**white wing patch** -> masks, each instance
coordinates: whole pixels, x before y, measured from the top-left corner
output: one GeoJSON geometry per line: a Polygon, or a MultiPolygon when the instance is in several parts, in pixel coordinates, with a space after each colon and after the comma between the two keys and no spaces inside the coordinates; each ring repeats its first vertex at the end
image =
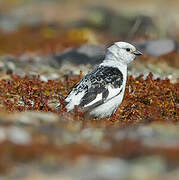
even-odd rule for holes
{"type": "Polygon", "coordinates": [[[118,88],[114,88],[110,86],[108,86],[109,95],[108,96],[106,100],[107,101],[112,98],[119,94],[120,94],[120,92],[122,88],[122,86],[118,88]]]}
{"type": "MultiPolygon", "coordinates": [[[[120,94],[122,87],[118,88],[114,88],[110,86],[106,87],[108,88],[109,93],[107,97],[104,101],[104,103],[108,101],[109,100],[110,100],[115,97],[119,94],[120,94]]],[[[102,101],[102,93],[101,93],[99,94],[98,94],[94,100],[88,104],[84,106],[85,108],[91,106],[96,103],[100,101],[102,101]]]]}
{"type": "Polygon", "coordinates": [[[79,106],[77,105],[79,105],[81,100],[85,93],[84,91],[81,92],[76,95],[75,96],[75,92],[73,90],[65,100],[68,104],[66,106],[67,111],[72,111],[70,110],[74,109],[75,105],[79,106]]]}
{"type": "Polygon", "coordinates": [[[102,100],[102,93],[101,93],[99,94],[98,94],[94,100],[88,104],[83,107],[86,107],[90,106],[97,102],[102,100]]]}

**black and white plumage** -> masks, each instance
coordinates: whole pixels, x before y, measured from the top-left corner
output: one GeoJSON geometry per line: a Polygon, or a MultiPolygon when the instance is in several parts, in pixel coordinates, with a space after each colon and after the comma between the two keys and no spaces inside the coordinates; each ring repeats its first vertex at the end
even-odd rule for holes
{"type": "Polygon", "coordinates": [[[134,46],[128,43],[124,42],[115,42],[108,50],[105,58],[101,64],[96,67],[89,73],[78,83],[75,86],[72,90],[67,96],[65,100],[67,104],[66,107],[67,111],[73,110],[75,106],[78,106],[88,113],[89,115],[100,118],[107,117],[114,113],[118,107],[121,103],[123,98],[125,89],[127,74],[127,65],[135,59],[135,55],[139,55],[143,54],[136,50],[134,46]]]}

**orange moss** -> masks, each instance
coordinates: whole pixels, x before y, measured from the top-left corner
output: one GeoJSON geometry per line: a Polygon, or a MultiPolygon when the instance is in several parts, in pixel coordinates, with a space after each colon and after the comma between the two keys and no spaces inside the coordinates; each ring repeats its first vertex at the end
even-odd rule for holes
{"type": "MultiPolygon", "coordinates": [[[[171,84],[168,79],[164,80],[156,79],[155,81],[150,73],[145,81],[141,75],[139,78],[128,77],[124,100],[116,113],[109,118],[100,119],[85,119],[82,112],[78,109],[70,113],[66,113],[63,107],[64,98],[73,85],[77,83],[80,80],[81,76],[67,78],[63,81],[53,81],[43,82],[38,78],[21,78],[15,75],[11,75],[11,80],[0,80],[0,105],[8,112],[25,111],[29,110],[42,111],[50,111],[66,118],[64,125],[55,124],[56,127],[64,127],[67,129],[71,126],[75,126],[76,122],[80,121],[82,125],[82,128],[91,127],[107,127],[108,133],[104,134],[104,139],[110,142],[111,145],[109,149],[99,149],[90,144],[88,141],[71,144],[67,146],[63,145],[57,145],[50,139],[44,142],[36,142],[34,137],[32,140],[32,144],[26,145],[16,145],[10,142],[2,142],[0,145],[0,163],[0,173],[4,172],[8,172],[9,168],[13,167],[19,162],[28,162],[36,159],[41,160],[46,159],[45,163],[48,162],[48,157],[54,158],[55,162],[63,163],[65,159],[74,160],[84,155],[108,156],[126,158],[135,158],[142,155],[148,155],[153,154],[157,155],[162,154],[164,158],[172,163],[179,163],[179,159],[177,155],[179,148],[178,146],[169,149],[158,147],[150,147],[146,146],[139,141],[139,139],[130,139],[116,140],[113,133],[110,133],[111,127],[121,127],[134,126],[140,124],[154,122],[167,122],[174,123],[179,121],[179,110],[177,106],[179,102],[179,84],[171,84]],[[48,101],[54,99],[58,100],[62,105],[59,112],[48,105],[48,101]],[[31,104],[33,100],[34,105],[31,104]]],[[[40,137],[40,132],[35,135],[40,137]]],[[[112,132],[114,132],[116,128],[112,128],[112,132]]]]}
{"type": "MultiPolygon", "coordinates": [[[[123,102],[114,115],[109,118],[105,118],[101,120],[97,120],[97,124],[120,126],[124,126],[132,124],[147,123],[155,121],[173,122],[177,122],[179,119],[179,110],[177,106],[179,99],[178,95],[179,93],[179,83],[175,84],[170,83],[169,79],[163,80],[157,79],[155,81],[150,73],[146,80],[143,80],[143,77],[133,78],[132,76],[128,77],[128,82],[126,88],[124,100],[123,102]]],[[[59,100],[63,105],[63,100],[66,95],[73,85],[77,83],[81,77],[66,78],[66,81],[55,81],[51,80],[47,82],[42,82],[39,78],[35,78],[29,79],[28,77],[22,78],[12,74],[12,80],[0,80],[0,103],[6,110],[10,112],[21,111],[33,110],[38,111],[49,111],[63,115],[68,119],[72,120],[73,119],[84,121],[83,113],[77,109],[71,113],[66,113],[62,105],[60,110],[58,112],[47,104],[51,100],[59,100]]],[[[87,124],[96,124],[95,118],[94,121],[88,120],[87,124]]]]}
{"type": "Polygon", "coordinates": [[[68,31],[66,32],[63,30],[47,27],[49,26],[42,26],[34,28],[28,27],[24,27],[20,28],[17,32],[8,33],[2,32],[0,32],[0,54],[14,54],[19,55],[23,53],[30,52],[36,52],[45,54],[49,53],[53,53],[64,49],[69,47],[78,46],[86,42],[87,40],[86,38],[82,37],[77,39],[71,38],[70,37],[68,31]]]}

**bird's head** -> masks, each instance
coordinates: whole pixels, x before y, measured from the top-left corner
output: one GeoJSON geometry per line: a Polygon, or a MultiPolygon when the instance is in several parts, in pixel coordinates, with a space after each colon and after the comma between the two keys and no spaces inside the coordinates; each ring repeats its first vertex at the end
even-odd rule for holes
{"type": "Polygon", "coordinates": [[[113,59],[114,59],[125,65],[126,65],[130,64],[135,58],[137,54],[138,57],[138,55],[142,55],[143,54],[139,51],[132,45],[126,42],[117,42],[115,43],[111,46],[108,48],[107,52],[106,57],[108,60],[113,59]]]}

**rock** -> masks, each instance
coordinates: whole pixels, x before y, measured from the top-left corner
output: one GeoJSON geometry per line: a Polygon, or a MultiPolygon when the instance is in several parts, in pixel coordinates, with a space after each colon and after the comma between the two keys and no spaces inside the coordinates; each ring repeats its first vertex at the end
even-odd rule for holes
{"type": "Polygon", "coordinates": [[[25,6],[22,7],[24,8],[16,8],[13,10],[6,12],[0,13],[0,29],[6,32],[13,32],[15,31],[20,27],[18,26],[27,25],[34,27],[40,25],[38,24],[42,22],[41,17],[36,14],[36,15],[31,12],[28,12],[25,8],[25,6]],[[30,16],[32,18],[27,18],[30,16]]]}
{"type": "Polygon", "coordinates": [[[105,53],[105,49],[103,46],[99,45],[82,45],[81,47],[77,48],[71,48],[64,51],[56,54],[53,58],[56,63],[54,63],[59,65],[57,66],[60,66],[64,63],[62,62],[68,61],[73,64],[78,65],[82,64],[86,65],[87,64],[94,65],[99,63],[103,60],[105,53]]]}
{"type": "Polygon", "coordinates": [[[143,180],[152,179],[163,173],[165,173],[167,168],[166,163],[163,158],[162,158],[158,156],[150,156],[148,157],[143,157],[135,159],[133,163],[131,165],[129,176],[131,179],[136,180],[143,180]]]}
{"type": "Polygon", "coordinates": [[[153,75],[153,79],[157,79],[158,78],[163,79],[168,78],[172,81],[175,82],[177,77],[178,79],[179,77],[179,69],[170,66],[166,63],[165,62],[165,58],[162,63],[162,60],[159,64],[159,62],[155,63],[143,62],[145,61],[139,60],[135,61],[128,69],[128,74],[133,76],[134,77],[138,77],[140,75],[144,75],[144,80],[151,71],[153,75]]]}
{"type": "Polygon", "coordinates": [[[179,146],[178,140],[179,136],[179,126],[174,126],[170,125],[166,126],[164,125],[154,124],[150,126],[142,126],[138,128],[135,130],[132,128],[127,131],[119,131],[114,134],[114,138],[119,141],[126,138],[129,139],[136,141],[137,140],[141,141],[145,146],[150,147],[164,147],[162,148],[169,147],[175,147],[179,146]]]}
{"type": "Polygon", "coordinates": [[[178,45],[176,41],[171,39],[163,39],[159,40],[155,40],[141,43],[134,43],[138,49],[139,49],[143,52],[151,56],[159,56],[167,54],[171,52],[179,50],[178,49],[178,45]]]}
{"type": "Polygon", "coordinates": [[[100,179],[105,180],[110,179],[112,180],[126,178],[128,173],[129,168],[129,164],[121,159],[117,158],[100,158],[86,157],[82,157],[74,167],[70,168],[69,173],[72,176],[70,177],[75,177],[75,179],[79,179],[82,180],[84,179],[89,180],[93,179],[95,180],[100,179]]]}
{"type": "Polygon", "coordinates": [[[24,145],[28,145],[31,141],[31,136],[28,134],[29,133],[22,128],[20,128],[13,126],[15,127],[12,127],[8,128],[7,132],[8,132],[7,134],[8,140],[15,144],[24,145]]]}
{"type": "Polygon", "coordinates": [[[1,56],[0,59],[1,59],[0,66],[0,71],[3,71],[7,73],[7,74],[11,74],[14,73],[15,69],[16,71],[16,63],[17,59],[14,57],[10,55],[5,55],[7,56],[1,56]]]}
{"type": "Polygon", "coordinates": [[[37,125],[44,122],[45,123],[50,123],[57,122],[59,119],[58,115],[48,112],[38,112],[32,111],[28,111],[26,112],[16,113],[12,115],[11,115],[8,117],[9,121],[20,123],[28,125],[37,125]]]}
{"type": "Polygon", "coordinates": [[[38,78],[39,76],[38,72],[35,72],[31,71],[27,73],[28,77],[31,78],[38,78]]]}
{"type": "Polygon", "coordinates": [[[97,162],[97,167],[95,168],[96,170],[96,176],[100,178],[98,179],[121,179],[125,177],[127,177],[127,176],[129,169],[129,164],[125,161],[121,160],[123,159],[115,158],[106,158],[108,159],[99,160],[101,161],[97,162]]]}
{"type": "Polygon", "coordinates": [[[92,66],[90,64],[86,65],[76,65],[67,61],[64,61],[61,66],[60,68],[60,72],[62,72],[64,76],[68,75],[70,76],[79,75],[82,71],[83,75],[84,75],[88,73],[92,68],[92,66]]]}
{"type": "Polygon", "coordinates": [[[13,17],[9,15],[5,14],[0,14],[0,29],[7,32],[11,32],[17,30],[19,23],[17,23],[16,19],[13,17]]]}
{"type": "Polygon", "coordinates": [[[5,66],[6,70],[7,75],[8,74],[11,74],[15,71],[16,67],[14,63],[9,61],[10,62],[7,62],[5,66]]]}
{"type": "Polygon", "coordinates": [[[55,80],[59,78],[59,75],[55,73],[51,73],[53,74],[45,75],[40,75],[40,80],[46,82],[48,82],[48,80],[55,80]]]}
{"type": "Polygon", "coordinates": [[[102,145],[101,141],[102,142],[104,134],[104,131],[101,129],[96,129],[96,130],[91,128],[88,128],[84,129],[81,133],[81,139],[85,139],[91,143],[92,144],[96,146],[100,146],[102,145]]]}

